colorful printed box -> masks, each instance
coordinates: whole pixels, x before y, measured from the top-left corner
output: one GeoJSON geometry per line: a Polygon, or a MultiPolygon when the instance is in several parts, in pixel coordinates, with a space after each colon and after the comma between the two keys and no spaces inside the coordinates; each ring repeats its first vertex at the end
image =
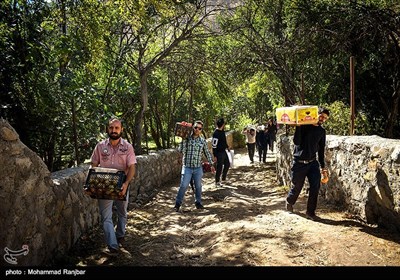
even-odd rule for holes
{"type": "Polygon", "coordinates": [[[176,136],[182,137],[182,139],[187,139],[192,131],[192,125],[191,123],[183,122],[177,122],[175,126],[175,130],[174,132],[176,136]]]}
{"type": "Polygon", "coordinates": [[[318,121],[318,106],[310,106],[303,105],[299,106],[283,107],[276,109],[276,118],[278,124],[290,124],[294,125],[311,124],[316,124],[318,121]]]}

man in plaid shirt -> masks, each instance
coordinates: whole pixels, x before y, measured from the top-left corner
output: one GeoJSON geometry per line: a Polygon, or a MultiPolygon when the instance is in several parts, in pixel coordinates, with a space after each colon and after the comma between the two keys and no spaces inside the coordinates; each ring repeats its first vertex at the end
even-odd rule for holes
{"type": "MultiPolygon", "coordinates": [[[[178,150],[183,154],[183,161],[180,186],[177,194],[174,209],[178,212],[182,203],[186,191],[193,176],[195,188],[195,205],[197,209],[204,209],[201,199],[202,189],[202,178],[203,174],[202,163],[202,155],[204,154],[210,164],[213,165],[213,160],[206,141],[201,135],[201,131],[203,128],[203,122],[198,120],[194,123],[191,135],[180,143],[178,150]]],[[[214,172],[214,167],[212,167],[212,172],[214,172]]]]}

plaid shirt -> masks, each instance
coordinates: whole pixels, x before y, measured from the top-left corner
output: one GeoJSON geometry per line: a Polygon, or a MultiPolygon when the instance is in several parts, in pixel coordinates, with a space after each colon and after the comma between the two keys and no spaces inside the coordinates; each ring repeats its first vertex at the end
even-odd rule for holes
{"type": "Polygon", "coordinates": [[[178,151],[183,153],[183,164],[185,167],[196,168],[202,166],[202,152],[205,155],[209,163],[213,165],[213,160],[206,141],[204,138],[200,137],[193,138],[192,136],[181,142],[178,148],[178,151]]]}

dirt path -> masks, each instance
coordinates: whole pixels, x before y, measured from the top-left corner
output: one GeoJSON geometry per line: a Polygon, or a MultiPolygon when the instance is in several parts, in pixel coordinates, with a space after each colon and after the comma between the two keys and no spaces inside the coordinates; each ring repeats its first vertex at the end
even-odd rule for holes
{"type": "Polygon", "coordinates": [[[269,153],[266,164],[250,164],[245,150],[237,150],[234,161],[235,165],[228,174],[228,183],[223,187],[216,187],[211,173],[205,175],[203,182],[203,202],[206,209],[200,210],[194,208],[193,193],[189,187],[179,214],[172,209],[179,184],[179,180],[166,185],[153,200],[142,208],[132,210],[129,214],[126,240],[121,254],[117,257],[109,257],[102,253],[104,246],[101,229],[82,238],[62,262],[78,266],[108,265],[121,266],[400,266],[400,236],[375,227],[364,225],[347,214],[320,201],[316,212],[322,219],[317,222],[305,219],[305,210],[306,194],[302,194],[295,206],[294,213],[288,213],[284,209],[287,190],[277,184],[275,169],[275,154],[269,153]]]}

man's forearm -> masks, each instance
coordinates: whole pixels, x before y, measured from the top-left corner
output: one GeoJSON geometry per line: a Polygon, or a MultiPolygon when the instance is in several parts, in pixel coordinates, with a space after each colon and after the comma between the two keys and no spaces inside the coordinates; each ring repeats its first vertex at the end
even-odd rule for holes
{"type": "Polygon", "coordinates": [[[132,164],[129,168],[127,176],[125,182],[127,182],[129,184],[134,177],[135,175],[135,164],[132,164]]]}

